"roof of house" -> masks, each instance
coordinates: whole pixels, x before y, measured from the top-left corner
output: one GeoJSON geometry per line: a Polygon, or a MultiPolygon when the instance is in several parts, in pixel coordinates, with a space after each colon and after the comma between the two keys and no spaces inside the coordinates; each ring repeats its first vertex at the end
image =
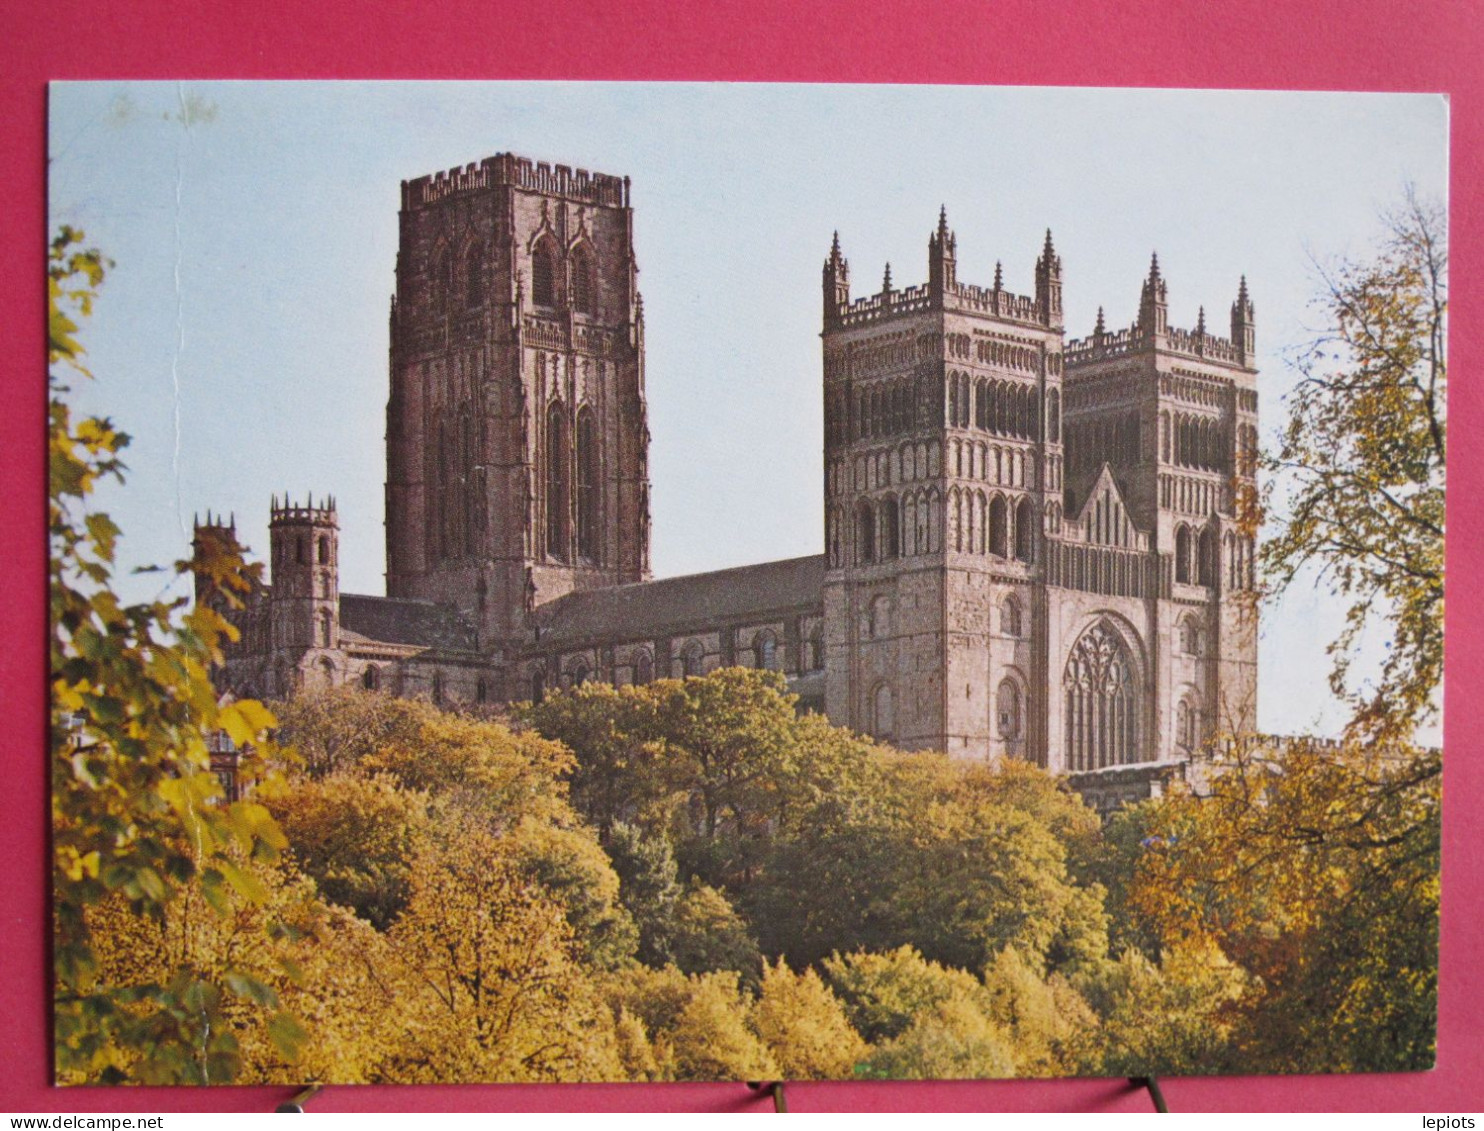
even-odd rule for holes
{"type": "Polygon", "coordinates": [[[342,628],[373,641],[459,651],[474,651],[477,646],[476,628],[453,606],[425,601],[343,593],[340,597],[340,623],[342,628]]]}
{"type": "Polygon", "coordinates": [[[772,614],[821,609],[826,564],[824,554],[646,582],[574,592],[538,608],[535,615],[540,644],[566,644],[602,639],[622,640],[648,639],[694,631],[729,622],[769,619],[772,614]]]}

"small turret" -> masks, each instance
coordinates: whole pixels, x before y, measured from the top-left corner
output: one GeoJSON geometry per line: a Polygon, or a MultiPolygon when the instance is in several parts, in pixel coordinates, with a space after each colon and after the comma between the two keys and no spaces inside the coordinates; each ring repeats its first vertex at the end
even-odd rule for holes
{"type": "Polygon", "coordinates": [[[834,234],[830,253],[824,264],[822,276],[824,319],[827,324],[833,321],[850,305],[850,291],[848,262],[841,253],[838,230],[834,234]]]}
{"type": "Polygon", "coordinates": [[[1050,327],[1059,327],[1063,325],[1062,308],[1062,270],[1061,261],[1054,248],[1051,231],[1048,227],[1041,256],[1037,260],[1035,269],[1037,310],[1043,323],[1050,327]]]}
{"type": "Polygon", "coordinates": [[[303,506],[292,502],[286,494],[282,500],[275,496],[270,506],[272,632],[274,648],[332,648],[338,646],[338,520],[334,498],[323,499],[317,507],[310,496],[303,506]]]}
{"type": "Polygon", "coordinates": [[[940,216],[937,230],[929,237],[929,292],[936,298],[941,298],[943,294],[956,288],[956,237],[948,228],[945,205],[940,210],[940,216]]]}
{"type": "Polygon", "coordinates": [[[1237,352],[1239,363],[1245,366],[1251,366],[1255,360],[1255,310],[1249,296],[1244,274],[1240,281],[1237,299],[1231,309],[1231,340],[1237,352]]]}
{"type": "MultiPolygon", "coordinates": [[[[194,593],[196,604],[213,604],[213,597],[218,595],[210,573],[212,559],[225,552],[240,554],[242,549],[237,540],[234,514],[226,519],[208,510],[203,521],[193,514],[193,532],[192,545],[193,561],[206,568],[198,568],[194,576],[194,593]]],[[[218,611],[224,611],[217,603],[218,611]]]]}
{"type": "Polygon", "coordinates": [[[1158,337],[1166,336],[1168,329],[1168,315],[1167,286],[1161,275],[1156,252],[1151,257],[1150,272],[1142,287],[1139,316],[1137,325],[1141,333],[1158,337]]]}
{"type": "Polygon", "coordinates": [[[882,294],[889,294],[892,290],[891,266],[888,260],[885,266],[882,288],[882,294]]]}

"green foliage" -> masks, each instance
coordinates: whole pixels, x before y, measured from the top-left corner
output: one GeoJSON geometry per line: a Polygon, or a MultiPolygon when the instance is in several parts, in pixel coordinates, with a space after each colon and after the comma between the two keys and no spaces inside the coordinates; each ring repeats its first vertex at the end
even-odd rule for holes
{"type": "MultiPolygon", "coordinates": [[[[95,249],[82,249],[82,233],[63,228],[51,245],[49,264],[49,471],[51,754],[56,1069],[62,1081],[228,1082],[242,1065],[239,1042],[224,1018],[235,986],[186,957],[175,967],[148,972],[100,963],[91,910],[122,899],[139,918],[162,923],[194,892],[218,909],[226,905],[228,888],[252,902],[264,894],[243,861],[272,859],[285,842],[265,808],[250,801],[226,803],[211,768],[207,737],[215,730],[256,748],[243,759],[243,774],[250,781],[273,751],[265,739],[274,717],[254,701],[219,703],[208,672],[235,631],[217,609],[234,606],[253,581],[238,547],[218,538],[202,538],[194,560],[176,565],[180,573],[195,571],[207,598],[186,614],[175,600],[126,606],[111,589],[119,527],[87,503],[100,481],[123,478],[121,454],[129,439],[105,418],[74,420],[67,401],[69,375],[87,378],[77,320],[88,316],[107,264],[95,249]]],[[[294,1025],[284,1020],[276,1031],[293,1046],[294,1025]]]]}
{"type": "Polygon", "coordinates": [[[761,962],[760,954],[746,922],[736,911],[723,893],[699,881],[692,881],[677,902],[669,933],[669,948],[678,967],[688,973],[728,970],[740,973],[750,983],[756,980],[761,962]]]}
{"type": "Polygon", "coordinates": [[[953,997],[936,1003],[928,1009],[914,1016],[908,1027],[896,1038],[878,1048],[863,1066],[861,1075],[878,1078],[909,1079],[994,1078],[1014,1075],[1014,1061],[1008,1036],[971,1001],[961,997],[953,997]]]}
{"type": "Polygon", "coordinates": [[[785,1079],[796,1080],[848,1078],[867,1052],[866,1044],[851,1026],[841,1004],[813,969],[794,974],[782,961],[764,968],[760,994],[754,1009],[753,1027],[775,1058],[785,1079]]]}
{"type": "Polygon", "coordinates": [[[1311,562],[1321,567],[1321,577],[1349,603],[1345,629],[1330,647],[1333,691],[1356,704],[1355,724],[1370,736],[1410,738],[1417,724],[1436,718],[1443,659],[1447,261],[1445,212],[1408,194],[1403,210],[1387,218],[1387,238],[1373,260],[1343,263],[1324,275],[1324,293],[1318,302],[1329,326],[1301,362],[1303,379],[1290,396],[1288,421],[1278,451],[1267,459],[1271,496],[1280,511],[1279,533],[1262,547],[1262,561],[1272,581],[1281,589],[1311,562]],[[1363,631],[1378,617],[1387,622],[1391,637],[1387,657],[1373,686],[1357,690],[1350,678],[1350,664],[1363,631]]]}
{"type": "Polygon", "coordinates": [[[846,956],[834,955],[824,963],[831,987],[843,1002],[850,1021],[867,1041],[877,1044],[899,1036],[916,1018],[946,1001],[958,999],[988,1005],[981,984],[972,974],[928,961],[912,947],[904,946],[890,952],[876,954],[860,951],[846,956]]]}

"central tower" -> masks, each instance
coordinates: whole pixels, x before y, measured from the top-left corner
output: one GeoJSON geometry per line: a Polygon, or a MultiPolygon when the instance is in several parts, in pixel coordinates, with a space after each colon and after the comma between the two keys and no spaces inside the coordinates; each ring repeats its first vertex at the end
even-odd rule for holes
{"type": "Polygon", "coordinates": [[[645,580],[649,575],[648,434],[644,388],[642,303],[637,290],[629,180],[501,154],[463,168],[402,182],[396,289],[392,302],[387,444],[386,520],[388,596],[452,603],[476,620],[483,651],[522,641],[532,608],[571,591],[645,580]]]}

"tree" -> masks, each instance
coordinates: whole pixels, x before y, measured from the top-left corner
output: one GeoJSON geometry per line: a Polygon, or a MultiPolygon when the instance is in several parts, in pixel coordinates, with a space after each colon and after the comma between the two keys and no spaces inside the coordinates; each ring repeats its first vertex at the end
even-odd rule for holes
{"type": "Polygon", "coordinates": [[[867,1052],[867,1046],[851,1026],[839,1001],[813,969],[794,974],[782,960],[764,968],[760,994],[754,1009],[754,1028],[773,1054],[785,1079],[796,1080],[848,1078],[867,1052]]]}
{"type": "Polygon", "coordinates": [[[1417,725],[1435,718],[1443,657],[1444,480],[1446,444],[1446,339],[1447,283],[1446,219],[1442,209],[1408,193],[1403,208],[1386,218],[1387,236],[1373,260],[1344,263],[1323,274],[1324,292],[1318,303],[1330,325],[1299,362],[1303,378],[1290,396],[1288,421],[1278,450],[1265,460],[1269,478],[1269,510],[1278,503],[1279,533],[1262,547],[1261,562],[1280,591],[1311,563],[1349,603],[1344,631],[1331,645],[1333,690],[1356,705],[1354,725],[1366,734],[1411,736],[1417,725]],[[1350,675],[1355,648],[1365,627],[1379,617],[1389,624],[1391,647],[1371,688],[1354,687],[1350,675]]]}
{"type": "MultiPolygon", "coordinates": [[[[133,914],[163,923],[192,892],[226,915],[229,890],[252,901],[262,897],[242,861],[272,859],[285,842],[265,807],[252,801],[227,802],[211,769],[207,737],[218,730],[249,751],[240,767],[247,781],[259,775],[274,751],[265,738],[274,718],[254,701],[219,703],[208,673],[235,631],[218,609],[237,605],[254,580],[236,545],[226,538],[202,537],[190,562],[176,563],[179,573],[195,572],[207,598],[184,614],[181,600],[125,605],[112,588],[118,526],[88,503],[99,482],[123,479],[126,436],[107,418],[74,419],[68,403],[69,378],[89,379],[77,320],[89,314],[108,265],[99,251],[82,247],[83,233],[64,227],[51,244],[49,263],[49,471],[51,754],[56,1067],[60,1078],[71,1081],[228,1082],[242,1066],[241,1048],[225,1020],[225,1001],[245,994],[256,1008],[275,1009],[276,997],[239,970],[206,971],[188,960],[167,975],[121,982],[100,964],[89,910],[121,898],[133,914]]],[[[276,1027],[286,1055],[293,1054],[298,1027],[285,1015],[276,1027]]]]}
{"type": "Polygon", "coordinates": [[[1239,1031],[1245,1071],[1403,1071],[1430,1067],[1435,1047],[1440,829],[1440,778],[1437,752],[1399,750],[1354,739],[1341,744],[1306,739],[1276,751],[1259,746],[1235,749],[1217,768],[1209,797],[1171,797],[1158,809],[1129,890],[1128,901],[1168,949],[1213,946],[1260,980],[1264,991],[1244,1004],[1239,1031]]]}

